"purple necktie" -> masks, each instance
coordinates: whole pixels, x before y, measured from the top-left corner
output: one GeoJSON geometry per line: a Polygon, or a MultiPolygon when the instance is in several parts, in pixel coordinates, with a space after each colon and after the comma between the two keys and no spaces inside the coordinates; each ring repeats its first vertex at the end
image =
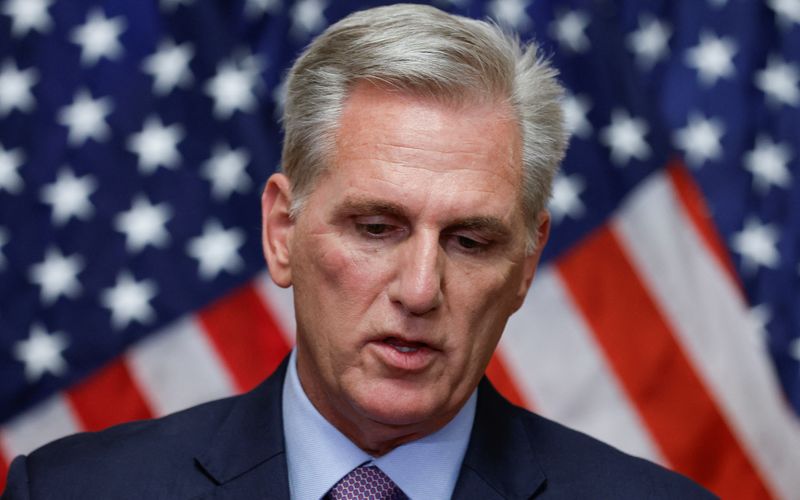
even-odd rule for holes
{"type": "Polygon", "coordinates": [[[326,497],[332,500],[408,500],[408,498],[396,484],[383,472],[377,466],[366,466],[362,465],[354,469],[333,486],[326,497]]]}

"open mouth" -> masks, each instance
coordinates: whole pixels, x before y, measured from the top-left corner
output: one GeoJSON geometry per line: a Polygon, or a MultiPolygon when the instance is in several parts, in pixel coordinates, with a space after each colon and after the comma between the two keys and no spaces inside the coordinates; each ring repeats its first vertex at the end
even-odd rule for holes
{"type": "Polygon", "coordinates": [[[442,351],[433,344],[405,339],[397,335],[388,335],[384,337],[377,338],[370,342],[373,347],[372,351],[384,366],[392,370],[399,370],[395,374],[406,374],[421,372],[429,368],[439,359],[442,351]]]}
{"type": "Polygon", "coordinates": [[[428,345],[424,343],[418,342],[411,342],[405,341],[396,337],[390,337],[383,340],[383,342],[391,346],[396,350],[402,353],[412,353],[416,352],[421,349],[428,347],[428,345]]]}

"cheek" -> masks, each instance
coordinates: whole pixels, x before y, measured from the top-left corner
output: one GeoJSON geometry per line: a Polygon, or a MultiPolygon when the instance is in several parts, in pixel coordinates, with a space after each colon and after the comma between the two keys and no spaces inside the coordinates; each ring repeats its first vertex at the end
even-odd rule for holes
{"type": "Polygon", "coordinates": [[[459,287],[461,292],[454,303],[455,308],[462,304],[462,317],[469,323],[464,325],[464,329],[471,338],[472,347],[470,355],[471,359],[489,357],[501,335],[508,318],[515,309],[515,304],[517,300],[517,292],[521,278],[518,269],[513,268],[509,270],[497,270],[492,273],[477,273],[469,279],[465,280],[466,286],[459,287]],[[481,282],[480,287],[474,285],[481,282]]]}
{"type": "Polygon", "coordinates": [[[360,313],[358,305],[367,306],[380,291],[386,269],[386,259],[372,253],[360,251],[347,244],[340,239],[326,235],[311,239],[306,247],[307,257],[303,259],[305,267],[310,265],[311,269],[304,269],[301,275],[314,276],[307,284],[311,293],[327,293],[329,301],[343,308],[340,313],[360,313]]]}

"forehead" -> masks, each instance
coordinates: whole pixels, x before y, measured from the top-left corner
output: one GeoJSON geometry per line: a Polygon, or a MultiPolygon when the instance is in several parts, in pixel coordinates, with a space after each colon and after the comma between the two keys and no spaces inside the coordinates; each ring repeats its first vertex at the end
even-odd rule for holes
{"type": "Polygon", "coordinates": [[[494,200],[517,204],[521,195],[521,144],[519,130],[510,107],[505,103],[456,104],[432,98],[390,91],[368,84],[361,84],[356,86],[345,103],[336,137],[336,145],[329,178],[347,178],[347,185],[339,188],[358,190],[359,186],[364,189],[381,191],[381,187],[392,188],[408,199],[421,194],[438,199],[460,195],[467,202],[483,203],[494,200]]]}
{"type": "Polygon", "coordinates": [[[466,98],[458,102],[453,99],[411,94],[407,92],[383,88],[363,81],[355,86],[346,100],[342,112],[336,137],[337,151],[364,145],[402,146],[417,147],[423,150],[480,155],[497,154],[496,159],[503,159],[505,164],[497,167],[507,167],[513,170],[520,170],[521,146],[520,135],[511,105],[503,101],[483,99],[474,103],[466,98]]]}

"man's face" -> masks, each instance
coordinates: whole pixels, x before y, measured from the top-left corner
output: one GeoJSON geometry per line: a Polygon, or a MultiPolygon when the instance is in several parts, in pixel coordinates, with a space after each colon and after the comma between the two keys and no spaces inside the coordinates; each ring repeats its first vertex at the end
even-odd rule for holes
{"type": "MultiPolygon", "coordinates": [[[[332,166],[320,179],[297,219],[278,232],[278,246],[285,245],[285,261],[269,263],[278,284],[294,286],[297,326],[298,369],[303,387],[319,411],[353,439],[375,427],[408,431],[407,435],[424,435],[437,429],[452,418],[478,384],[508,318],[521,304],[536,268],[538,253],[526,254],[527,231],[520,200],[521,146],[517,127],[505,108],[487,105],[460,109],[429,100],[386,91],[366,84],[357,86],[343,109],[332,166]]],[[[547,222],[543,215],[540,229],[546,234],[547,222]]]]}

